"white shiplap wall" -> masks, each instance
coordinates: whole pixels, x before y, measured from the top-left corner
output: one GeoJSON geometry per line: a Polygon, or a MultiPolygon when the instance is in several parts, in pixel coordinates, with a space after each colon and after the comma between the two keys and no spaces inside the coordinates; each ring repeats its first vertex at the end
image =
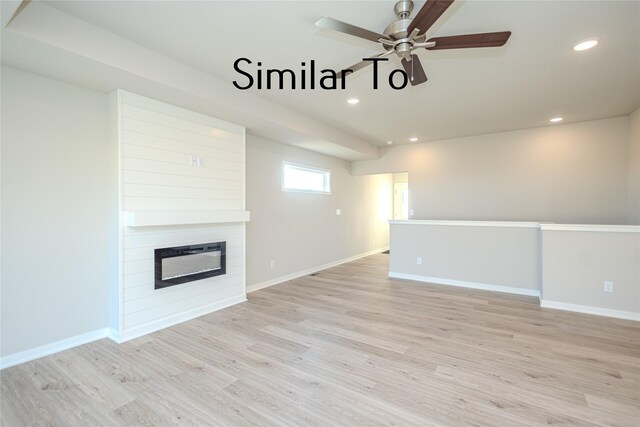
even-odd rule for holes
{"type": "Polygon", "coordinates": [[[118,341],[124,341],[245,300],[245,222],[210,223],[191,225],[162,225],[150,227],[128,227],[122,220],[126,212],[192,211],[243,211],[245,207],[245,128],[124,91],[114,93],[118,130],[119,196],[120,225],[119,258],[120,280],[112,285],[117,297],[112,299],[110,330],[112,337],[118,341]],[[161,289],[154,290],[154,249],[218,241],[227,241],[227,269],[224,275],[161,289]],[[201,167],[191,166],[192,155],[203,160],[201,167]]]}

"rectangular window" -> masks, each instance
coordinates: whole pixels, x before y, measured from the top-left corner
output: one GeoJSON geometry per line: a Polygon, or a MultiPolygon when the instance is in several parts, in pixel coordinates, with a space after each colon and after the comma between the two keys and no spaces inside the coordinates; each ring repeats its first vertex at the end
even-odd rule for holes
{"type": "Polygon", "coordinates": [[[330,171],[302,165],[285,162],[283,162],[283,191],[291,191],[330,194],[330,171]]]}

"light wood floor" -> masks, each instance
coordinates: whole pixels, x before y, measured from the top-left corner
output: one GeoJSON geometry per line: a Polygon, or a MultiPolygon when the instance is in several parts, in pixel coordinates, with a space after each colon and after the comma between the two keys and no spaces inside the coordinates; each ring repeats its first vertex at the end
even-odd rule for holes
{"type": "Polygon", "coordinates": [[[539,308],[534,298],[387,279],[387,255],[376,255],[248,295],[249,302],[119,345],[106,339],[4,370],[1,374],[1,424],[8,426],[39,425],[77,426],[122,425],[232,425],[351,426],[374,425],[481,425],[508,426],[554,424],[640,426],[640,327],[638,323],[539,308]]]}

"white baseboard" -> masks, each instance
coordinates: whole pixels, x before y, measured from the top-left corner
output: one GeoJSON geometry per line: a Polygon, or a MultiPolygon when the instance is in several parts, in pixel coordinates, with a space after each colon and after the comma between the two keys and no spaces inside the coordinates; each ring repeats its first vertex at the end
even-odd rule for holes
{"type": "Polygon", "coordinates": [[[108,337],[117,342],[121,343],[156,331],[230,306],[246,301],[246,295],[242,294],[213,304],[210,304],[190,310],[156,321],[141,325],[125,331],[121,334],[116,330],[112,328],[104,328],[85,333],[31,349],[9,355],[0,358],[0,369],[6,368],[30,361],[62,351],[100,339],[108,337]]]}
{"type": "Polygon", "coordinates": [[[227,299],[192,309],[164,318],[127,329],[121,333],[111,328],[108,331],[108,337],[114,341],[120,343],[143,336],[174,325],[226,308],[239,303],[247,301],[245,293],[227,299]]]}
{"type": "Polygon", "coordinates": [[[640,313],[618,310],[573,304],[546,300],[541,300],[540,303],[541,307],[588,314],[610,317],[628,320],[640,321],[640,313]]]}
{"type": "Polygon", "coordinates": [[[30,361],[81,345],[107,337],[107,329],[103,328],[71,337],[55,342],[20,352],[5,356],[0,359],[0,369],[6,368],[30,361]]]}
{"type": "Polygon", "coordinates": [[[388,247],[383,247],[377,249],[329,263],[292,273],[252,285],[247,286],[247,293],[253,292],[262,289],[285,282],[301,277],[312,274],[325,269],[333,267],[365,257],[385,251],[389,249],[388,247]]]}
{"type": "Polygon", "coordinates": [[[471,282],[449,279],[440,278],[418,275],[393,272],[389,272],[389,277],[394,278],[425,282],[436,284],[476,289],[515,294],[522,295],[540,297],[540,290],[510,287],[498,285],[471,282]]]}

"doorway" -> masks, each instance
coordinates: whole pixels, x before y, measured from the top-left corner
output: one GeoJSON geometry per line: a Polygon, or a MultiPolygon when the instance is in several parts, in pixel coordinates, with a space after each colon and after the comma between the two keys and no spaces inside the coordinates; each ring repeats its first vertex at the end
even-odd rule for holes
{"type": "Polygon", "coordinates": [[[393,208],[393,220],[404,220],[408,219],[409,209],[408,175],[407,173],[396,173],[394,176],[393,208]]]}

